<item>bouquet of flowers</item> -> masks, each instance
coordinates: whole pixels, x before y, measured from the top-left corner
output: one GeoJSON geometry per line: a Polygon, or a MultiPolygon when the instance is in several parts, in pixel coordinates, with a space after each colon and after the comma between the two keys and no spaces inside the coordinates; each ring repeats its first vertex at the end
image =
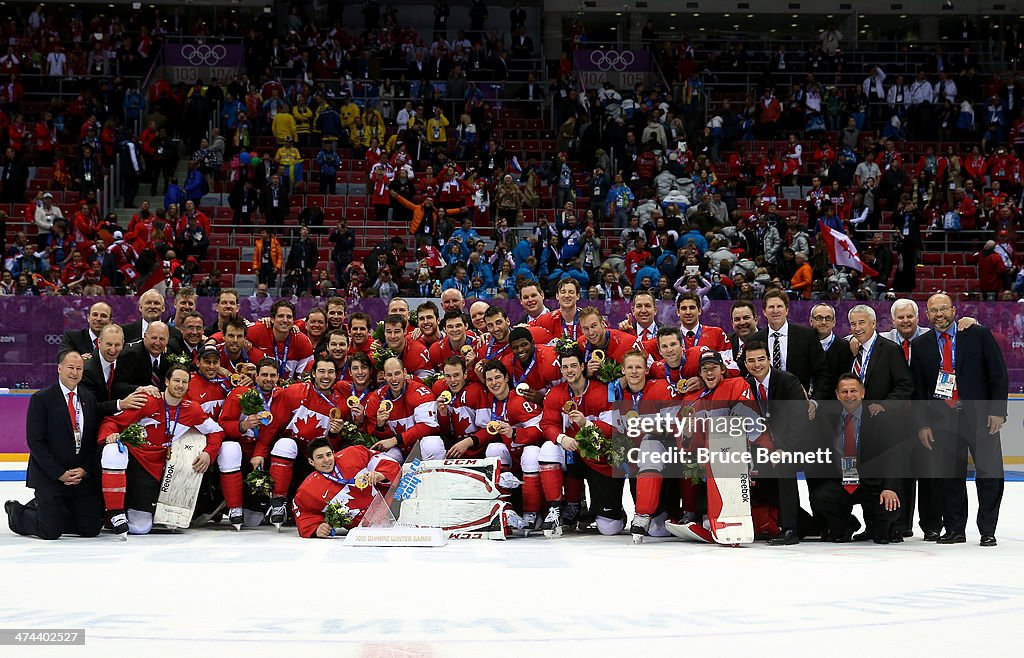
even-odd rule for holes
{"type": "Polygon", "coordinates": [[[145,431],[138,422],[133,422],[119,433],[119,441],[124,445],[137,448],[145,444],[147,439],[147,435],[145,431]]]}
{"type": "Polygon", "coordinates": [[[400,356],[385,345],[382,345],[381,347],[373,351],[371,357],[374,363],[375,368],[379,371],[383,371],[384,362],[390,358],[400,356]]]}
{"type": "Polygon", "coordinates": [[[270,412],[266,411],[263,399],[259,392],[254,388],[250,388],[239,397],[240,411],[247,416],[257,416],[264,425],[269,424],[270,416],[270,412]]]}
{"type": "Polygon", "coordinates": [[[555,344],[555,350],[558,355],[562,355],[568,353],[575,353],[579,351],[579,346],[578,342],[566,337],[556,339],[555,344]]]}
{"type": "Polygon", "coordinates": [[[418,327],[418,314],[416,310],[412,310],[409,315],[408,324],[412,327],[418,327]]]}
{"type": "Polygon", "coordinates": [[[615,434],[610,437],[605,437],[596,425],[592,424],[581,429],[574,438],[579,443],[579,452],[582,457],[594,461],[605,460],[608,464],[618,465],[626,463],[627,455],[630,445],[628,438],[621,434],[615,434]]]}
{"type": "Polygon", "coordinates": [[[434,373],[422,379],[423,382],[427,387],[432,389],[433,385],[444,376],[440,373],[434,373]]]}
{"type": "Polygon", "coordinates": [[[371,336],[371,340],[375,340],[383,344],[385,340],[384,325],[383,321],[378,321],[376,326],[373,331],[371,336]]]}
{"type": "Polygon", "coordinates": [[[339,503],[333,502],[328,504],[325,510],[325,522],[334,530],[345,528],[355,520],[355,514],[349,508],[339,503]]]}
{"type": "Polygon", "coordinates": [[[340,434],[343,440],[352,445],[360,445],[368,448],[378,442],[378,439],[360,430],[356,424],[347,421],[342,423],[342,428],[340,434]]]}
{"type": "Polygon", "coordinates": [[[596,374],[597,379],[601,382],[606,384],[619,379],[623,376],[623,370],[621,365],[617,362],[607,357],[598,367],[596,374]]]}
{"type": "Polygon", "coordinates": [[[170,363],[188,367],[192,364],[192,362],[188,355],[180,354],[167,353],[165,356],[170,363]]]}
{"type": "Polygon", "coordinates": [[[695,462],[689,462],[689,461],[684,464],[683,473],[683,477],[690,480],[692,484],[697,485],[705,481],[705,471],[704,466],[695,462]]]}
{"type": "Polygon", "coordinates": [[[272,492],[274,481],[270,474],[260,469],[249,472],[245,479],[245,483],[253,494],[263,497],[269,497],[272,492]]]}

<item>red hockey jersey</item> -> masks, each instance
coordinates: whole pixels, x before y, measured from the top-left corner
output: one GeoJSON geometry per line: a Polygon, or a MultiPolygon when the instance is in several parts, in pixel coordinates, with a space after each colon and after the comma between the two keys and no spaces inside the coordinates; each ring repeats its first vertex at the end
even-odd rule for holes
{"type": "Polygon", "coordinates": [[[501,361],[509,373],[509,386],[514,390],[520,383],[526,383],[532,391],[545,391],[562,381],[562,376],[558,361],[558,356],[554,348],[546,345],[535,345],[533,357],[529,363],[525,365],[520,362],[510,350],[503,355],[501,361]]]}
{"type": "Polygon", "coordinates": [[[425,385],[415,382],[409,382],[398,398],[392,398],[389,387],[385,386],[369,395],[366,403],[367,428],[368,432],[382,439],[390,438],[397,435],[400,440],[399,446],[409,449],[422,437],[440,434],[435,410],[436,398],[425,385]],[[376,418],[379,407],[385,398],[391,400],[393,408],[383,430],[376,430],[376,418]]]}
{"type": "MultiPolygon", "coordinates": [[[[254,454],[258,437],[269,425],[261,425],[242,433],[239,423],[247,417],[241,412],[240,403],[240,396],[250,389],[246,387],[237,387],[230,392],[223,404],[218,422],[222,426],[224,433],[224,439],[240,442],[246,459],[251,459],[254,454]]],[[[257,387],[256,389],[263,399],[265,411],[271,411],[274,397],[284,389],[276,388],[268,395],[257,387]]]]}
{"type": "Polygon", "coordinates": [[[227,396],[231,392],[232,388],[228,378],[224,377],[209,379],[197,372],[190,380],[186,398],[201,407],[205,413],[215,420],[219,420],[221,409],[227,396]]]}
{"type": "Polygon", "coordinates": [[[275,359],[278,363],[281,376],[287,378],[292,378],[310,371],[313,364],[313,347],[308,338],[303,334],[290,333],[284,341],[275,341],[273,330],[258,322],[247,329],[247,337],[252,344],[266,355],[275,359]]]}
{"type": "MultiPolygon", "coordinates": [[[[615,420],[615,411],[608,398],[608,387],[600,382],[590,380],[582,396],[576,396],[571,393],[568,383],[564,382],[554,387],[546,397],[541,422],[541,428],[546,439],[557,444],[558,435],[563,434],[573,438],[581,428],[569,420],[569,415],[563,407],[571,399],[576,403],[577,407],[586,418],[596,425],[605,436],[610,436],[615,420]]],[[[612,476],[612,468],[608,463],[586,460],[587,464],[595,470],[605,475],[612,476]]]]}
{"type": "Polygon", "coordinates": [[[281,390],[272,400],[271,409],[273,416],[273,422],[261,431],[255,452],[256,456],[267,458],[273,441],[281,437],[292,437],[298,444],[301,453],[309,441],[318,438],[327,438],[335,445],[338,441],[338,436],[328,436],[331,410],[335,408],[345,410],[345,398],[333,390],[325,393],[316,388],[315,384],[308,382],[299,382],[291,385],[281,390]]]}

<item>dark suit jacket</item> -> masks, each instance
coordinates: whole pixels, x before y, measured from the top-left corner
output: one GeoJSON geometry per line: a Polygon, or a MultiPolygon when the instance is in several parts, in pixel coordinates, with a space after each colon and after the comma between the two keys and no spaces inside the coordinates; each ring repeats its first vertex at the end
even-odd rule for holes
{"type": "Polygon", "coordinates": [[[767,391],[768,395],[767,410],[758,392],[758,381],[748,374],[746,378],[756,398],[762,413],[766,418],[770,434],[776,447],[786,451],[802,450],[806,439],[807,403],[805,393],[798,379],[790,373],[773,367],[769,371],[767,391]]]}
{"type": "MultiPolygon", "coordinates": [[[[131,323],[121,325],[124,335],[124,342],[126,347],[141,341],[143,336],[142,320],[141,318],[131,323]]],[[[170,349],[174,342],[178,340],[178,344],[183,344],[183,338],[179,328],[168,326],[169,332],[168,345],[170,349]]]]}
{"type": "MultiPolygon", "coordinates": [[[[802,386],[810,392],[812,398],[819,400],[835,399],[834,384],[830,379],[826,368],[825,357],[816,331],[808,327],[795,324],[791,320],[788,324],[786,358],[786,370],[796,376],[802,386]]],[[[750,339],[765,342],[771,352],[770,335],[770,328],[759,330],[750,339]]]]}
{"type": "Polygon", "coordinates": [[[849,343],[840,336],[836,336],[829,348],[825,352],[826,368],[830,382],[837,382],[839,375],[849,371],[852,360],[849,343]]]}
{"type": "Polygon", "coordinates": [[[745,365],[744,355],[740,345],[740,341],[736,333],[733,332],[728,334],[734,360],[738,365],[741,376],[747,377],[748,372],[745,365]]]}
{"type": "MultiPolygon", "coordinates": [[[[909,368],[903,356],[901,347],[877,334],[875,339],[867,366],[866,376],[864,380],[865,390],[865,401],[871,403],[878,402],[889,412],[905,407],[901,401],[910,400],[914,393],[914,387],[909,368]]],[[[855,358],[846,342],[842,340],[847,358],[843,372],[851,371],[855,358]]]]}
{"type": "MultiPolygon", "coordinates": [[[[118,367],[115,373],[115,384],[122,383],[136,387],[152,385],[152,358],[146,350],[144,344],[140,342],[123,350],[118,361],[118,367]]],[[[170,363],[166,353],[160,356],[160,365],[158,373],[161,392],[165,388],[164,379],[170,363]]]]}
{"type": "Polygon", "coordinates": [[[80,385],[76,391],[82,409],[83,421],[81,448],[76,455],[73,431],[66,400],[58,382],[31,395],[26,421],[26,435],[30,455],[27,470],[26,483],[28,487],[49,492],[60,492],[76,495],[99,495],[99,472],[96,447],[99,419],[95,398],[80,385]],[[88,473],[80,485],[69,487],[57,479],[67,470],[82,467],[88,473]]]}
{"type": "Polygon", "coordinates": [[[82,381],[80,385],[90,392],[96,400],[98,410],[101,417],[112,415],[117,412],[117,400],[125,397],[135,391],[138,386],[124,382],[125,375],[121,371],[124,362],[119,358],[114,364],[114,379],[108,394],[108,388],[103,376],[103,370],[101,362],[104,358],[98,354],[86,362],[82,381]]]}
{"type": "Polygon", "coordinates": [[[81,354],[90,354],[96,349],[91,337],[89,327],[81,330],[65,331],[57,353],[62,353],[71,350],[77,351],[81,354]]]}
{"type": "MultiPolygon", "coordinates": [[[[876,485],[899,493],[903,467],[904,441],[913,440],[905,432],[900,432],[899,423],[885,412],[872,417],[865,406],[862,410],[860,430],[858,437],[858,471],[862,483],[876,485]]],[[[842,428],[842,407],[837,400],[826,404],[819,414],[824,426],[819,439],[827,442],[827,447],[833,453],[829,468],[832,477],[841,477],[841,454],[835,453],[835,443],[842,428]]]]}
{"type": "MultiPolygon", "coordinates": [[[[987,327],[976,325],[966,330],[956,332],[955,372],[958,393],[968,419],[980,428],[986,424],[989,415],[1005,418],[1007,414],[1008,374],[1002,354],[991,332],[987,327]]],[[[941,355],[937,333],[933,331],[920,335],[911,342],[912,358],[910,366],[914,384],[914,399],[919,400],[914,407],[917,428],[949,426],[950,409],[946,403],[933,397],[941,362],[941,355]]]]}

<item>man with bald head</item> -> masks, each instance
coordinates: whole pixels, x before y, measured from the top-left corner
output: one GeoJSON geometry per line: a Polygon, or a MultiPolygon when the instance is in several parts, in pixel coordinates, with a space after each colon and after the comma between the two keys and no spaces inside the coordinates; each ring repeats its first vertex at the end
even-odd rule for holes
{"type": "Polygon", "coordinates": [[[98,412],[102,416],[112,415],[118,411],[136,409],[145,404],[147,394],[155,396],[159,395],[159,391],[151,385],[143,386],[129,384],[124,381],[123,363],[120,358],[124,347],[123,330],[117,324],[109,324],[100,333],[97,357],[86,362],[81,383],[84,389],[90,392],[96,399],[98,412]]]}
{"type": "Polygon", "coordinates": [[[92,352],[99,347],[99,335],[103,328],[112,322],[112,308],[104,302],[96,302],[89,309],[87,319],[89,325],[86,329],[65,331],[58,352],[77,351],[86,361],[92,356],[92,352]]]}
{"type": "Polygon", "coordinates": [[[462,293],[457,288],[448,288],[442,292],[440,299],[442,315],[450,310],[455,310],[461,312],[465,312],[465,299],[462,293]]]}
{"type": "Polygon", "coordinates": [[[163,296],[153,289],[142,294],[139,298],[138,307],[141,317],[134,322],[120,325],[124,331],[125,343],[130,345],[141,340],[146,330],[151,323],[161,320],[165,309],[165,301],[163,296]]]}
{"type": "Polygon", "coordinates": [[[121,374],[116,381],[135,386],[153,386],[162,392],[165,386],[164,380],[169,364],[167,350],[169,339],[169,328],[163,321],[152,321],[148,326],[140,342],[127,348],[122,352],[118,364],[121,374]]]}
{"type": "Polygon", "coordinates": [[[485,313],[490,306],[488,302],[484,301],[475,301],[470,307],[469,311],[472,327],[476,331],[478,336],[486,333],[486,324],[485,313]]]}

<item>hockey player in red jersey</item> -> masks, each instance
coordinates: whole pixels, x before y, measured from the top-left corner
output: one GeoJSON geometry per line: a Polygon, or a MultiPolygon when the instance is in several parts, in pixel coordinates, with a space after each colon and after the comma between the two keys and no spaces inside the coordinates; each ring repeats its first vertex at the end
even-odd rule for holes
{"type": "Polygon", "coordinates": [[[246,364],[255,364],[265,356],[262,350],[255,346],[245,347],[247,330],[245,321],[237,317],[232,317],[225,321],[223,332],[223,343],[220,347],[221,357],[221,366],[231,373],[240,372],[242,367],[246,364]]]}
{"type": "MultiPolygon", "coordinates": [[[[699,377],[699,363],[700,357],[704,350],[700,347],[686,349],[682,347],[683,342],[679,330],[673,327],[662,327],[658,332],[657,344],[662,359],[652,364],[648,374],[651,379],[662,379],[680,395],[704,387],[699,377]]],[[[734,371],[737,376],[739,371],[734,371]]]]}
{"type": "Polygon", "coordinates": [[[386,455],[378,453],[361,446],[351,446],[335,453],[327,439],[314,439],[307,448],[308,461],[313,470],[299,486],[293,501],[293,512],[299,536],[307,538],[331,538],[337,531],[325,522],[325,513],[330,503],[338,504],[350,512],[350,520],[345,526],[346,530],[356,526],[374,499],[374,492],[385,493],[387,486],[399,479],[402,465],[386,455]]]}
{"type": "Polygon", "coordinates": [[[299,382],[286,387],[274,397],[271,408],[273,419],[270,425],[260,432],[253,460],[254,467],[262,467],[269,455],[270,459],[269,472],[274,481],[271,504],[270,521],[278,527],[285,521],[287,507],[285,499],[292,483],[295,459],[308,443],[316,438],[327,438],[335,444],[340,442],[339,434],[342,427],[342,408],[346,407],[345,397],[335,391],[336,373],[333,361],[327,357],[315,361],[311,382],[299,382]]]}
{"type": "Polygon", "coordinates": [[[429,349],[429,367],[436,372],[440,372],[446,359],[452,356],[466,357],[462,350],[468,346],[468,352],[474,349],[467,335],[468,326],[465,315],[462,311],[454,310],[445,313],[442,321],[445,334],[442,338],[432,344],[429,349]]]}
{"type": "Polygon", "coordinates": [[[350,381],[338,381],[335,385],[335,392],[345,398],[345,405],[342,411],[342,420],[351,421],[360,427],[366,424],[366,407],[370,394],[379,388],[376,383],[372,362],[369,356],[362,352],[358,352],[351,355],[346,364],[350,381]]]}
{"type": "MultiPolygon", "coordinates": [[[[270,418],[262,418],[255,414],[248,416],[242,413],[240,400],[242,395],[250,390],[256,390],[263,402],[264,412],[270,413],[274,395],[282,389],[276,388],[279,378],[276,362],[270,358],[263,358],[256,364],[255,385],[251,388],[247,386],[240,386],[232,390],[227,397],[220,412],[219,422],[224,430],[224,446],[233,443],[238,444],[240,452],[241,472],[243,478],[254,469],[253,464],[258,435],[269,425],[270,418]]],[[[257,509],[261,506],[254,500],[247,500],[241,480],[224,493],[225,504],[229,510],[229,520],[234,507],[240,507],[243,519],[242,524],[246,527],[254,527],[261,524],[264,514],[257,509]]],[[[262,469],[263,463],[262,457],[258,462],[262,469]]],[[[222,468],[219,457],[218,466],[222,468]]]]}
{"type": "Polygon", "coordinates": [[[728,337],[721,328],[705,325],[700,322],[700,317],[702,312],[700,299],[695,293],[685,292],[680,294],[677,301],[676,309],[680,322],[679,330],[687,349],[699,346],[707,347],[717,352],[731,351],[731,344],[728,337]]]}
{"type": "Polygon", "coordinates": [[[186,398],[201,407],[205,413],[215,420],[219,420],[221,409],[227,396],[231,392],[232,387],[228,377],[218,377],[222,355],[215,345],[211,343],[203,347],[199,354],[199,360],[196,367],[197,372],[191,377],[186,398]]]}
{"type": "Polygon", "coordinates": [[[543,344],[537,345],[529,329],[525,327],[516,327],[509,332],[509,349],[503,356],[501,361],[509,375],[510,385],[518,394],[535,405],[542,405],[545,396],[552,386],[562,381],[561,371],[558,364],[558,357],[554,348],[543,344]]]}
{"type": "MultiPolygon", "coordinates": [[[[663,379],[647,378],[646,355],[638,351],[631,351],[625,357],[623,363],[624,376],[621,388],[621,399],[618,403],[617,428],[629,436],[629,425],[632,420],[651,415],[671,416],[676,413],[681,397],[663,379]]],[[[658,513],[663,479],[662,470],[664,466],[662,459],[652,458],[656,454],[665,454],[667,442],[671,443],[675,437],[644,435],[639,438],[640,458],[636,464],[639,472],[636,479],[635,514],[631,528],[632,535],[669,536],[664,526],[668,514],[658,513]]],[[[668,327],[659,331],[668,331],[668,327]]]]}
{"type": "MultiPolygon", "coordinates": [[[[511,327],[507,313],[499,306],[489,306],[484,314],[486,334],[477,341],[475,352],[469,356],[468,364],[473,370],[472,380],[483,381],[481,376],[483,364],[487,361],[493,359],[503,360],[510,351],[510,333],[511,327]]],[[[550,335],[544,328],[530,325],[527,329],[533,337],[535,342],[545,345],[550,339],[550,335]]]]}
{"type": "Polygon", "coordinates": [[[481,384],[467,381],[466,364],[460,356],[450,356],[442,366],[443,377],[435,383],[432,391],[436,398],[437,421],[442,439],[447,450],[446,457],[451,458],[482,458],[489,445],[496,437],[483,430],[490,419],[486,392],[481,384]]]}
{"type": "Polygon", "coordinates": [[[580,326],[580,311],[578,304],[580,297],[580,287],[579,282],[569,276],[559,280],[556,289],[556,299],[560,308],[553,311],[548,312],[529,322],[530,326],[543,328],[552,335],[552,340],[565,337],[578,342],[582,337],[580,326]]]}
{"type": "Polygon", "coordinates": [[[594,307],[587,307],[580,312],[580,321],[581,329],[584,339],[580,346],[584,350],[585,373],[588,378],[594,378],[603,360],[609,359],[621,365],[623,357],[637,344],[637,338],[624,332],[608,328],[599,310],[594,307]]]}
{"type": "Polygon", "coordinates": [[[247,335],[249,341],[268,356],[272,356],[279,363],[279,372],[282,378],[295,378],[311,370],[313,359],[313,346],[304,334],[293,332],[295,312],[294,306],[286,300],[280,300],[271,306],[271,328],[266,327],[260,322],[248,328],[247,335]]]}
{"type": "MultiPolygon", "coordinates": [[[[529,530],[535,527],[544,499],[540,476],[539,458],[544,439],[540,426],[541,408],[515,393],[511,386],[509,374],[502,363],[491,359],[483,367],[484,380],[489,396],[488,423],[484,432],[495,432],[502,442],[488,444],[486,456],[498,456],[504,469],[522,470],[522,515],[521,526],[529,530]]],[[[506,523],[512,527],[518,527],[515,519],[506,514],[506,523]]]]}
{"type": "Polygon", "coordinates": [[[191,428],[207,436],[207,446],[196,458],[192,466],[196,472],[205,472],[220,450],[223,434],[221,427],[204,413],[199,406],[185,399],[190,377],[187,367],[173,363],[168,369],[165,379],[166,390],[160,398],[148,398],[142,408],[120,412],[103,420],[98,431],[99,442],[102,446],[101,457],[103,499],[115,533],[122,537],[128,534],[146,534],[152,529],[160,482],[170,447],[191,428]],[[136,421],[143,427],[144,441],[140,446],[126,446],[118,441],[121,431],[136,421]]]}
{"type": "Polygon", "coordinates": [[[559,360],[564,382],[554,387],[545,399],[541,428],[548,443],[542,446],[539,458],[542,487],[546,501],[551,506],[542,526],[549,536],[560,536],[562,523],[574,524],[579,515],[583,488],[582,477],[586,476],[590,483],[591,509],[597,512],[599,531],[603,534],[616,534],[624,528],[624,515],[621,508],[622,481],[612,479],[612,466],[606,463],[586,460],[585,465],[577,452],[578,444],[574,437],[582,427],[593,424],[606,436],[611,436],[615,413],[609,402],[607,385],[584,378],[583,355],[575,350],[560,353],[559,360]],[[567,508],[564,517],[560,515],[563,499],[567,508]],[[564,500],[562,496],[563,483],[566,489],[564,500]],[[567,453],[575,453],[571,458],[567,453]]]}
{"type": "Polygon", "coordinates": [[[381,439],[371,448],[386,452],[396,460],[402,461],[415,444],[419,441],[422,459],[427,460],[445,459],[446,449],[440,436],[435,407],[436,399],[426,386],[418,382],[409,380],[407,371],[398,357],[390,357],[384,363],[383,375],[386,385],[369,395],[366,406],[366,428],[374,436],[381,439]]]}
{"type": "Polygon", "coordinates": [[[350,342],[349,351],[351,355],[360,352],[370,356],[372,353],[374,341],[372,337],[373,328],[375,327],[369,315],[361,312],[357,312],[352,314],[349,320],[349,330],[350,342]]]}
{"type": "Polygon", "coordinates": [[[434,373],[429,366],[429,353],[427,349],[421,342],[408,338],[406,331],[408,325],[406,319],[397,313],[388,315],[384,321],[385,346],[399,357],[407,371],[417,378],[424,378],[434,373]]]}

